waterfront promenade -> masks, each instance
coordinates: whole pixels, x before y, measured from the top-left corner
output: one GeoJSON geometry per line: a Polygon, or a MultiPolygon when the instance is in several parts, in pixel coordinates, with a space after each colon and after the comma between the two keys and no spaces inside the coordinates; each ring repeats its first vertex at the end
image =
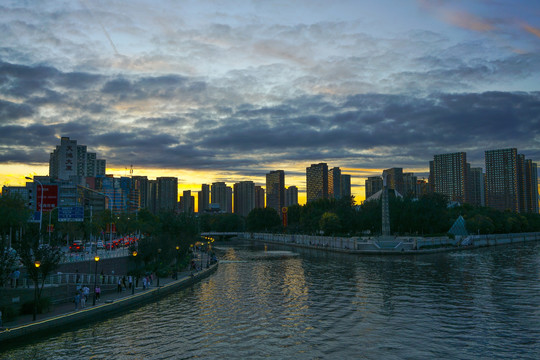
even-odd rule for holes
{"type": "Polygon", "coordinates": [[[0,344],[10,341],[29,341],[28,336],[36,334],[49,334],[53,332],[60,332],[65,329],[76,326],[83,326],[97,320],[104,319],[116,313],[120,313],[129,309],[158,299],[172,292],[188,286],[212,274],[217,269],[217,263],[198,271],[186,271],[178,273],[178,279],[170,278],[159,278],[159,288],[155,278],[151,287],[143,290],[141,281],[133,292],[129,289],[118,292],[111,292],[101,295],[101,300],[92,306],[93,294],[90,295],[85,308],[76,310],[74,302],[55,304],[50,312],[43,314],[38,314],[36,321],[32,321],[32,314],[17,316],[13,321],[5,322],[0,330],[0,344]]]}

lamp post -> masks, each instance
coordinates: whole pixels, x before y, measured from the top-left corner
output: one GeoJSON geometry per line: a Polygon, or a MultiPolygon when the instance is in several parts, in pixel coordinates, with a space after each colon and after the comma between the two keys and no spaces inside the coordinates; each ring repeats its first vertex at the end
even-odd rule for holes
{"type": "Polygon", "coordinates": [[[156,273],[157,279],[157,287],[161,286],[159,284],[160,277],[159,279],[159,272],[160,258],[161,248],[158,248],[158,265],[156,273]]]}
{"type": "Polygon", "coordinates": [[[201,243],[200,250],[200,256],[201,258],[200,263],[200,267],[202,271],[203,268],[203,249],[202,251],[204,244],[205,243],[201,243]]]}
{"type": "Polygon", "coordinates": [[[174,248],[176,248],[176,257],[175,274],[175,280],[179,279],[178,278],[178,263],[179,251],[180,247],[178,245],[174,248]]]}
{"type": "Polygon", "coordinates": [[[37,308],[37,301],[38,283],[39,277],[38,268],[39,268],[41,264],[40,261],[35,261],[34,263],[36,270],[36,281],[34,285],[35,286],[34,297],[33,319],[34,322],[36,320],[37,308]]]}
{"type": "Polygon", "coordinates": [[[99,256],[96,255],[94,258],[95,262],[95,270],[94,285],[93,306],[95,306],[96,300],[96,292],[95,290],[97,286],[97,266],[100,259],[99,256]]]}
{"type": "Polygon", "coordinates": [[[41,198],[40,211],[39,230],[39,240],[40,246],[42,242],[41,237],[42,222],[43,208],[43,186],[41,182],[39,180],[30,178],[31,177],[25,177],[25,179],[30,180],[36,181],[40,186],[41,188],[41,198]]]}
{"type": "MultiPolygon", "coordinates": [[[[134,280],[132,283],[132,295],[134,294],[135,284],[136,284],[134,280]]],[[[137,265],[135,262],[135,271],[137,282],[138,282],[137,265]]],[[[137,255],[138,254],[137,251],[133,251],[132,255],[134,258],[134,260],[137,255]]]]}

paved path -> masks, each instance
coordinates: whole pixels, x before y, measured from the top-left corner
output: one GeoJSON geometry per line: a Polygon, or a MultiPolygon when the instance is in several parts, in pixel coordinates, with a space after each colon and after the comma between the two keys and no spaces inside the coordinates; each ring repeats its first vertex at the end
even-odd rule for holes
{"type": "MultiPolygon", "coordinates": [[[[81,310],[79,305],[79,310],[75,310],[75,304],[71,302],[67,303],[53,304],[50,311],[44,314],[36,314],[36,322],[79,311],[81,310]]],[[[109,302],[132,296],[132,290],[130,289],[124,290],[120,292],[115,291],[101,294],[101,298],[99,302],[96,302],[96,306],[109,302]]],[[[33,315],[29,314],[30,315],[19,315],[12,321],[3,323],[3,328],[0,328],[0,332],[4,330],[34,323],[32,319],[33,315]]],[[[177,281],[176,279],[169,277],[165,278],[160,278],[159,281],[160,287],[173,282],[177,281]]],[[[190,271],[189,271],[178,272],[178,281],[192,276],[190,271]]],[[[135,288],[134,293],[137,294],[147,291],[142,289],[142,281],[140,278],[139,283],[139,287],[135,288]]],[[[92,294],[86,303],[86,308],[92,308],[93,299],[92,294]]],[[[157,278],[154,278],[153,283],[148,289],[152,289],[157,287],[157,278]]],[[[206,253],[203,258],[202,263],[206,266],[206,253]]],[[[198,265],[200,264],[200,257],[195,259],[198,265]]]]}

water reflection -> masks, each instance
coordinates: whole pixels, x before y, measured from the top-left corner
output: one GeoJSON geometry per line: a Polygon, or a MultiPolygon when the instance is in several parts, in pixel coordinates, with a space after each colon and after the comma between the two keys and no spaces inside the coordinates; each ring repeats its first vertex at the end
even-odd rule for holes
{"type": "Polygon", "coordinates": [[[10,359],[37,358],[49,359],[84,358],[104,359],[117,358],[154,359],[177,358],[312,358],[421,359],[444,358],[474,359],[481,358],[504,358],[536,359],[540,351],[539,260],[540,244],[526,244],[517,248],[504,247],[415,257],[407,256],[384,257],[337,254],[314,250],[267,246],[239,243],[217,246],[222,261],[216,274],[202,282],[153,304],[149,304],[118,317],[2,353],[0,357],[10,359]]]}

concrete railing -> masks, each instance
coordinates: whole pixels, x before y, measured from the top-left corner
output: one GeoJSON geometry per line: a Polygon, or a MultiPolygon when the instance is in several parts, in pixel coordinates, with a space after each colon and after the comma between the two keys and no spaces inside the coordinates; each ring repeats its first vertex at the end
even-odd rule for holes
{"type": "MultiPolygon", "coordinates": [[[[61,263],[67,263],[80,262],[84,261],[93,260],[96,254],[88,252],[82,252],[78,253],[72,252],[74,253],[66,253],[61,263]]],[[[121,248],[123,249],[107,250],[98,250],[97,255],[102,259],[116,258],[121,257],[125,257],[130,255],[129,248],[121,248]]]]}
{"type": "MultiPolygon", "coordinates": [[[[60,273],[47,276],[45,280],[45,286],[68,285],[75,285],[80,284],[93,285],[95,282],[95,278],[94,274],[66,273],[60,273]]],[[[125,275],[103,275],[97,274],[97,282],[100,284],[112,285],[116,285],[121,278],[125,275]]],[[[34,283],[32,279],[28,278],[19,279],[19,287],[25,288],[34,287],[34,283]]],[[[41,280],[38,284],[41,285],[41,280]]]]}

